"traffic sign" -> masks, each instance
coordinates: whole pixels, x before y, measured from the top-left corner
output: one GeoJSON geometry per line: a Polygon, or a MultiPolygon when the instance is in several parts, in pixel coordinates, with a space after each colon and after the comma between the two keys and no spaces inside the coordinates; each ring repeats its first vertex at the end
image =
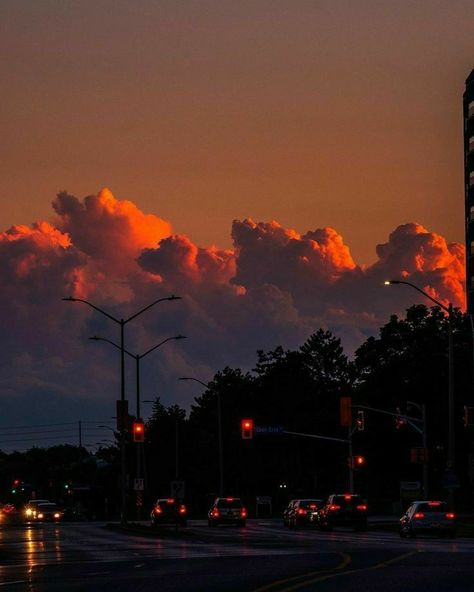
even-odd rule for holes
{"type": "Polygon", "coordinates": [[[174,480],[176,481],[171,481],[170,486],[171,497],[179,499],[184,499],[185,493],[185,482],[181,480],[174,480]]]}
{"type": "Polygon", "coordinates": [[[255,426],[254,428],[254,432],[259,435],[278,434],[283,433],[284,431],[284,427],[282,426],[275,426],[271,425],[269,426],[255,426]]]}
{"type": "Polygon", "coordinates": [[[144,491],[144,479],[142,478],[135,478],[134,481],[134,490],[137,491],[144,491]]]}

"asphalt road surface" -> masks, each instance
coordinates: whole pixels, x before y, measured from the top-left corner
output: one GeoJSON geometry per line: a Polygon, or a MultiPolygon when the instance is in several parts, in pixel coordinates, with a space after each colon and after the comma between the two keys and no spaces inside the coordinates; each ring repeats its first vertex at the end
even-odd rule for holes
{"type": "Polygon", "coordinates": [[[172,527],[160,527],[153,531],[144,527],[136,531],[124,531],[99,523],[68,523],[25,526],[5,526],[0,529],[0,590],[39,592],[96,592],[271,592],[310,591],[333,592],[388,591],[472,592],[474,588],[474,539],[444,539],[420,537],[414,540],[400,539],[397,533],[374,530],[358,533],[343,529],[327,533],[308,529],[288,530],[278,520],[249,520],[247,528],[224,526],[210,529],[204,521],[191,521],[187,528],[176,530],[172,527]]]}

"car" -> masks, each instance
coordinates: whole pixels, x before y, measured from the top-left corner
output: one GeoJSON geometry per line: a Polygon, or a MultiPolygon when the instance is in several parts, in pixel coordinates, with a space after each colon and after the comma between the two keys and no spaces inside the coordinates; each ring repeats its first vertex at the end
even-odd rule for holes
{"type": "Polygon", "coordinates": [[[307,498],[305,499],[299,499],[294,502],[288,516],[288,526],[291,528],[297,528],[305,525],[314,524],[314,520],[312,520],[312,516],[317,513],[323,504],[324,503],[322,499],[307,498]]]}
{"type": "Polygon", "coordinates": [[[287,506],[284,510],[283,513],[283,524],[285,527],[289,527],[289,518],[292,511],[293,506],[298,500],[294,499],[290,500],[287,506]]]}
{"type": "Polygon", "coordinates": [[[357,531],[363,531],[367,530],[368,505],[359,494],[345,493],[347,494],[331,494],[324,505],[318,511],[316,524],[323,530],[331,531],[334,526],[347,526],[352,527],[357,531]]]}
{"type": "Polygon", "coordinates": [[[0,504],[0,524],[4,524],[19,523],[21,515],[17,508],[14,504],[10,503],[6,503],[4,504],[0,504]]]}
{"type": "Polygon", "coordinates": [[[54,522],[58,522],[62,519],[63,513],[56,503],[48,502],[46,503],[41,503],[37,504],[34,519],[37,522],[44,522],[49,521],[54,522]]]}
{"type": "Polygon", "coordinates": [[[456,535],[456,517],[454,513],[449,510],[446,502],[438,500],[413,501],[405,513],[400,519],[399,533],[401,537],[408,537],[413,538],[420,534],[432,534],[445,535],[454,538],[456,535]]]}
{"type": "Polygon", "coordinates": [[[24,514],[25,520],[30,521],[36,519],[37,509],[38,505],[46,503],[52,503],[47,499],[31,499],[26,503],[24,510],[24,514]]]}
{"type": "Polygon", "coordinates": [[[155,502],[150,514],[151,524],[152,527],[156,527],[160,524],[172,524],[187,527],[187,507],[183,502],[175,498],[158,498],[155,502]]]}
{"type": "Polygon", "coordinates": [[[214,502],[208,513],[208,526],[213,527],[222,524],[234,524],[238,526],[246,527],[247,511],[243,504],[241,499],[237,497],[218,497],[214,502]]]}

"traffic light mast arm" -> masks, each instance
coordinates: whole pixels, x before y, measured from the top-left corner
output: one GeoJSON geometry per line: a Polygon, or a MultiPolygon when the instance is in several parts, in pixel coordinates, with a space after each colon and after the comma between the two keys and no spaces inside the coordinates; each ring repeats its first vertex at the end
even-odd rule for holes
{"type": "Polygon", "coordinates": [[[410,426],[416,431],[421,434],[423,431],[419,426],[415,425],[414,421],[419,424],[423,424],[423,419],[418,417],[412,417],[405,414],[391,412],[384,410],[367,406],[361,405],[354,405],[354,407],[371,411],[386,415],[392,416],[397,418],[401,418],[405,419],[410,426]]]}
{"type": "Polygon", "coordinates": [[[348,443],[351,441],[348,439],[344,439],[340,438],[323,436],[319,435],[303,433],[288,431],[284,430],[282,433],[286,434],[291,435],[306,437],[320,439],[335,441],[344,443],[348,443]]]}

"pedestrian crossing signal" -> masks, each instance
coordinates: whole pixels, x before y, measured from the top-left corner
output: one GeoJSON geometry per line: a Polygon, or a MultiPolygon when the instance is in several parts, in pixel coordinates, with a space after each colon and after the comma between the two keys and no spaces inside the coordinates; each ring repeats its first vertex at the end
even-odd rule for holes
{"type": "Polygon", "coordinates": [[[241,431],[242,439],[252,439],[253,437],[253,420],[251,419],[242,419],[241,422],[241,431]]]}
{"type": "Polygon", "coordinates": [[[134,442],[144,442],[145,428],[144,423],[141,421],[134,421],[132,425],[132,429],[133,439],[134,442]]]}

